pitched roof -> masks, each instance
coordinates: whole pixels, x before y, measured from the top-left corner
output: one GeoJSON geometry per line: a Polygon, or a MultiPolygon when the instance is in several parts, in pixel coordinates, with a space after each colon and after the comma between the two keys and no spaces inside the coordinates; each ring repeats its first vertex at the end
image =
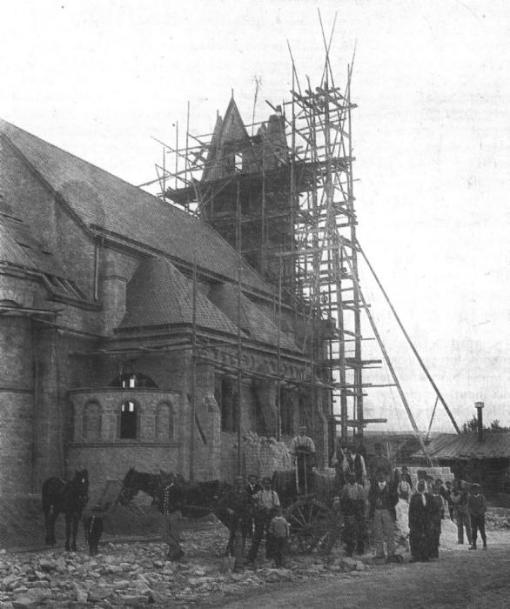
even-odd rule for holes
{"type": "MultiPolygon", "coordinates": [[[[42,140],[5,121],[0,120],[0,131],[48,184],[58,193],[87,226],[94,225],[128,239],[155,249],[171,257],[192,264],[195,252],[198,267],[236,281],[238,261],[237,252],[212,228],[181,210],[89,163],[42,140]]],[[[270,293],[270,287],[257,272],[243,262],[243,283],[251,288],[270,293]]]]}
{"type": "MultiPolygon", "coordinates": [[[[126,301],[126,313],[119,328],[142,327],[181,324],[191,324],[193,313],[193,283],[175,268],[168,260],[158,257],[150,257],[141,262],[127,286],[126,301]]],[[[196,326],[237,334],[237,327],[197,289],[196,298],[196,326]]]]}
{"type": "Polygon", "coordinates": [[[12,210],[0,200],[0,261],[30,270],[37,271],[50,275],[61,277],[65,277],[65,273],[58,261],[33,235],[26,223],[14,216],[12,210]]]}
{"type": "MultiPolygon", "coordinates": [[[[471,459],[487,459],[510,458],[510,432],[496,432],[484,431],[482,443],[479,441],[477,433],[448,434],[442,434],[431,441],[427,448],[428,453],[432,459],[444,460],[471,459]]],[[[422,451],[418,451],[414,456],[422,456],[422,451]]]]}
{"type": "MultiPolygon", "coordinates": [[[[238,295],[236,287],[231,284],[221,284],[213,287],[209,293],[209,299],[220,309],[224,312],[227,317],[237,325],[239,316],[240,320],[240,327],[253,339],[276,346],[278,342],[278,329],[276,324],[253,302],[245,295],[241,294],[240,310],[238,314],[238,295]]],[[[299,350],[294,341],[289,335],[280,330],[280,346],[285,349],[289,349],[294,351],[299,350]]]]}

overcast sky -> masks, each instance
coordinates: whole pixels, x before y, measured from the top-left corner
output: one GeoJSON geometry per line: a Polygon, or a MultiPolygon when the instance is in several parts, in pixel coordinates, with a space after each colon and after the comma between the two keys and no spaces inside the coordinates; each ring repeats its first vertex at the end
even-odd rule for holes
{"type": "MultiPolygon", "coordinates": [[[[247,123],[251,119],[256,77],[262,81],[255,118],[264,119],[269,111],[264,99],[277,103],[289,96],[290,68],[287,39],[291,44],[300,75],[319,80],[323,54],[317,7],[328,30],[338,12],[332,59],[338,83],[342,83],[356,45],[352,95],[358,105],[353,126],[359,238],[459,423],[472,416],[477,399],[486,402],[485,417],[510,425],[509,333],[510,256],[507,241],[509,233],[510,151],[510,4],[505,1],[415,0],[273,1],[130,1],[0,0],[0,117],[137,185],[155,177],[154,164],[161,161],[161,150],[151,136],[172,142],[176,120],[184,130],[187,100],[191,106],[191,131],[198,134],[212,130],[217,110],[225,111],[232,89],[247,123]]],[[[370,281],[366,278],[364,284],[421,428],[427,426],[435,402],[370,281]]],[[[389,417],[391,428],[409,428],[396,392],[388,390],[367,398],[368,415],[389,417]]],[[[433,429],[452,429],[445,415],[440,413],[433,429]]]]}

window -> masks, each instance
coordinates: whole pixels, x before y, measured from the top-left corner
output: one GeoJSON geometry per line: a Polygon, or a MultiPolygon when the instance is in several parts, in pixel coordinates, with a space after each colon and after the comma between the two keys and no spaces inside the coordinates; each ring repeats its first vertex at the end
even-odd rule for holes
{"type": "Polygon", "coordinates": [[[281,387],[280,392],[280,413],[281,433],[284,435],[292,435],[294,431],[294,419],[293,415],[294,407],[294,396],[292,391],[284,387],[281,387]]]}
{"type": "Polygon", "coordinates": [[[137,439],[138,416],[137,407],[134,401],[128,400],[121,405],[120,428],[120,439],[137,439]]]}
{"type": "Polygon", "coordinates": [[[83,415],[83,436],[86,441],[98,441],[101,437],[101,406],[96,402],[89,402],[84,406],[83,415]]]}
{"type": "Polygon", "coordinates": [[[242,172],[243,166],[243,157],[242,153],[235,153],[234,156],[234,167],[236,172],[242,172]]]}
{"type": "Polygon", "coordinates": [[[156,432],[155,436],[157,441],[164,441],[173,440],[175,431],[174,426],[174,414],[172,406],[167,403],[162,403],[158,405],[156,413],[156,432]]]}
{"type": "Polygon", "coordinates": [[[152,388],[158,388],[157,384],[148,376],[144,375],[144,374],[132,372],[133,373],[124,373],[115,378],[111,381],[109,386],[118,387],[125,389],[131,389],[143,387],[152,388]]]}
{"type": "Polygon", "coordinates": [[[237,408],[237,394],[235,391],[235,387],[234,378],[226,376],[221,377],[217,376],[215,384],[215,398],[220,408],[221,414],[221,427],[222,431],[227,431],[232,432],[236,430],[238,417],[237,408]]]}

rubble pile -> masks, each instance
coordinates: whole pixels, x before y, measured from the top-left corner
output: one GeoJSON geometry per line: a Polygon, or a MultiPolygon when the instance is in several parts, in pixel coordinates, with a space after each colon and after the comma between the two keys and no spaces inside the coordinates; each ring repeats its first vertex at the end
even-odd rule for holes
{"type": "Polygon", "coordinates": [[[270,561],[261,559],[257,569],[236,573],[232,571],[232,561],[223,557],[228,534],[222,525],[213,524],[199,531],[184,531],[183,546],[186,556],[182,562],[176,563],[164,561],[166,546],[157,542],[115,543],[109,542],[100,546],[100,553],[94,557],[88,556],[82,544],[79,552],[72,553],[59,550],[35,552],[11,553],[0,551],[0,609],[62,608],[75,607],[87,608],[138,607],[193,607],[205,601],[221,603],[228,596],[239,595],[262,586],[278,583],[303,581],[310,578],[338,576],[339,572],[365,569],[360,561],[351,561],[334,555],[327,565],[321,556],[289,557],[285,568],[274,569],[270,561]]]}
{"type": "Polygon", "coordinates": [[[493,530],[510,529],[510,508],[489,508],[486,514],[486,526],[488,530],[493,530]]]}
{"type": "Polygon", "coordinates": [[[292,457],[285,443],[277,441],[274,437],[265,437],[249,431],[243,437],[243,450],[245,455],[247,472],[254,473],[259,476],[272,476],[274,471],[284,471],[293,469],[292,457]]]}

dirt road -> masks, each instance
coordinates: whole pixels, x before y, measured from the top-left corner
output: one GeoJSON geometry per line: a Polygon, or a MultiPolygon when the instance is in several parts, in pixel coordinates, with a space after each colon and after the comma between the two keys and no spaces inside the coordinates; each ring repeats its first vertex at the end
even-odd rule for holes
{"type": "Polygon", "coordinates": [[[404,609],[510,609],[510,547],[507,535],[502,542],[493,543],[487,552],[479,550],[475,552],[468,551],[466,545],[446,554],[437,562],[381,566],[366,571],[341,574],[333,581],[279,586],[250,597],[223,604],[224,609],[404,609]]]}

